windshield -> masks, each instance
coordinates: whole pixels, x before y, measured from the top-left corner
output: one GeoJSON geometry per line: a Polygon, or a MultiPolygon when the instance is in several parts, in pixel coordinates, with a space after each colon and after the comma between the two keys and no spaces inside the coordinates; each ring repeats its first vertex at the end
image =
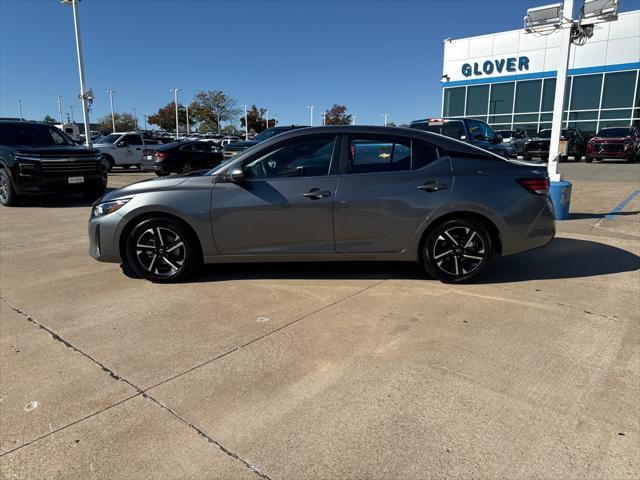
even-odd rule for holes
{"type": "Polygon", "coordinates": [[[623,137],[631,136],[631,129],[627,128],[610,128],[606,129],[603,129],[595,136],[604,138],[623,137]]]}
{"type": "Polygon", "coordinates": [[[40,124],[20,123],[0,123],[0,145],[7,145],[38,146],[76,145],[71,139],[59,130],[55,128],[40,124]]]}
{"type": "Polygon", "coordinates": [[[95,143],[104,144],[111,144],[116,142],[123,135],[117,134],[109,134],[107,135],[102,137],[98,139],[95,143]]]}
{"type": "Polygon", "coordinates": [[[263,131],[259,134],[255,136],[252,140],[258,143],[266,140],[276,135],[285,132],[281,129],[277,129],[271,128],[263,131]]]}

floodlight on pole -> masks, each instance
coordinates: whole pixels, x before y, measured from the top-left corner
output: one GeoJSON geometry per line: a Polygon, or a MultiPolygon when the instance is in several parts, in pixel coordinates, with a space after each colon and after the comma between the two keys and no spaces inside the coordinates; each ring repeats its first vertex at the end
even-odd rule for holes
{"type": "Polygon", "coordinates": [[[19,117],[21,122],[23,121],[22,104],[22,100],[20,99],[18,99],[18,105],[19,117]]]}
{"type": "Polygon", "coordinates": [[[62,110],[62,97],[61,95],[57,95],[56,100],[57,98],[57,104],[60,122],[61,125],[64,124],[62,110]]]}
{"type": "Polygon", "coordinates": [[[383,113],[382,115],[384,118],[384,126],[386,127],[388,122],[388,118],[390,114],[388,113],[383,113]]]}
{"type": "Polygon", "coordinates": [[[248,105],[247,104],[243,104],[244,111],[245,129],[245,141],[248,141],[248,124],[247,109],[248,105]]]}
{"type": "Polygon", "coordinates": [[[75,33],[78,68],[80,80],[80,97],[82,104],[83,115],[85,135],[85,143],[88,147],[92,147],[92,141],[90,133],[90,126],[88,106],[88,101],[92,101],[93,95],[85,88],[85,80],[83,59],[80,32],[79,19],[78,4],[79,0],[63,0],[61,4],[71,4],[73,11],[74,27],[75,33]]]}
{"type": "Polygon", "coordinates": [[[305,107],[310,110],[310,126],[313,126],[313,112],[315,108],[315,105],[312,105],[305,107]]]}
{"type": "Polygon", "coordinates": [[[178,88],[176,88],[172,89],[172,90],[174,94],[175,112],[176,122],[176,140],[179,140],[179,125],[178,98],[178,93],[182,90],[178,88]]]}
{"type": "Polygon", "coordinates": [[[591,19],[595,18],[612,20],[611,19],[617,18],[619,2],[618,0],[585,0],[581,12],[582,19],[591,19]]]}
{"type": "MultiPolygon", "coordinates": [[[[561,27],[564,18],[563,13],[567,8],[563,9],[563,3],[556,3],[554,4],[531,8],[527,10],[527,14],[524,18],[525,30],[528,33],[538,32],[549,29],[554,30],[561,27]]],[[[572,14],[570,10],[568,14],[572,14]]]]}
{"type": "Polygon", "coordinates": [[[110,107],[112,120],[112,131],[114,132],[116,131],[115,120],[114,108],[113,101],[113,93],[117,92],[116,91],[111,89],[105,92],[109,94],[110,103],[110,107]]]}

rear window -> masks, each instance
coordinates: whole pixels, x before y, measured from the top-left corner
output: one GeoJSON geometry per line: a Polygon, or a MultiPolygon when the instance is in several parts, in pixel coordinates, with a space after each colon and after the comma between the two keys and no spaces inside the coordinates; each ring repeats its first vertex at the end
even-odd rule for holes
{"type": "Polygon", "coordinates": [[[466,132],[462,121],[456,120],[446,120],[443,122],[418,122],[411,125],[414,128],[442,135],[459,140],[463,140],[466,139],[466,132]]]}

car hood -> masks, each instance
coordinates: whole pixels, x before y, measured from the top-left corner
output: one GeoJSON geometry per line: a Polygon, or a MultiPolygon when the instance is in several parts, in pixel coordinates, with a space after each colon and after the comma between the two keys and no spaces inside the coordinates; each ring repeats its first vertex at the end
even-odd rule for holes
{"type": "Polygon", "coordinates": [[[167,177],[153,178],[134,183],[118,189],[108,192],[100,201],[102,202],[131,195],[159,191],[174,188],[184,183],[191,177],[197,175],[201,175],[207,172],[206,170],[201,172],[195,172],[185,175],[174,175],[167,177]]]}
{"type": "Polygon", "coordinates": [[[589,141],[593,142],[606,143],[623,143],[630,142],[633,140],[629,137],[594,137],[589,141]]]}
{"type": "Polygon", "coordinates": [[[45,146],[41,147],[33,146],[16,146],[16,153],[20,155],[28,155],[36,157],[40,156],[45,157],[51,157],[49,156],[58,157],[62,156],[69,157],[74,157],[92,155],[98,155],[101,153],[83,146],[60,145],[62,146],[45,146]]]}

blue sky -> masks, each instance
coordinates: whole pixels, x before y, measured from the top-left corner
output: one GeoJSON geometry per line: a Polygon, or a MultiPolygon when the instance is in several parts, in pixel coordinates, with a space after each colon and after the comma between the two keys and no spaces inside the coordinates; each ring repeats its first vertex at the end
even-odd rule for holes
{"type": "MultiPolygon", "coordinates": [[[[220,88],[240,103],[257,104],[276,114],[280,124],[307,124],[310,118],[306,105],[316,105],[315,124],[321,123],[320,112],[336,103],[345,104],[361,124],[382,124],[385,111],[396,124],[440,113],[443,38],[456,38],[520,28],[527,7],[546,4],[551,0],[541,0],[307,1],[108,0],[82,0],[79,5],[87,84],[95,93],[92,121],[109,113],[107,89],[113,88],[116,111],[129,111],[136,106],[140,125],[144,114],[151,114],[172,99],[171,88],[182,87],[181,101],[190,101],[197,91],[220,88]]],[[[47,113],[57,118],[56,95],[62,94],[64,107],[74,105],[76,121],[80,121],[79,87],[71,7],[60,5],[59,0],[0,0],[0,116],[17,116],[17,99],[22,99],[24,117],[39,120],[47,113]]],[[[623,10],[640,9],[640,0],[622,0],[623,10]]]]}

